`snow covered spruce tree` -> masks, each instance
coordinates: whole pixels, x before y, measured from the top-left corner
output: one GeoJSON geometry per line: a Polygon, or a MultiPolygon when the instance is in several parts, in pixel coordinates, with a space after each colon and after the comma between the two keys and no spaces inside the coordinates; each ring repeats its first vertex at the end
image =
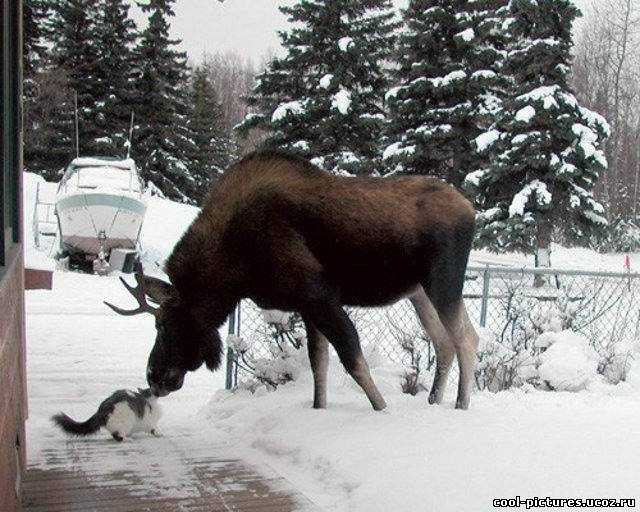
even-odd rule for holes
{"type": "Polygon", "coordinates": [[[177,51],[174,47],[180,42],[169,38],[169,18],[175,15],[172,8],[174,0],[150,0],[138,4],[144,12],[150,15],[147,28],[142,32],[141,39],[135,51],[138,69],[136,79],[136,126],[132,151],[140,166],[143,179],[152,181],[169,198],[188,203],[195,202],[197,182],[189,170],[189,160],[194,151],[194,142],[187,123],[188,108],[187,101],[189,92],[188,73],[185,53],[177,51]]]}
{"type": "Polygon", "coordinates": [[[224,125],[222,106],[219,100],[218,95],[209,77],[209,71],[204,64],[193,71],[190,102],[189,126],[195,144],[194,151],[191,157],[191,172],[196,184],[193,198],[199,205],[204,198],[210,186],[227,168],[236,152],[235,145],[224,125]]]}
{"type": "Polygon", "coordinates": [[[460,185],[470,170],[475,168],[477,156],[469,143],[487,128],[499,107],[507,85],[501,70],[505,54],[505,39],[501,31],[508,0],[411,0],[404,14],[405,29],[401,35],[397,54],[399,67],[396,73],[397,86],[388,91],[386,98],[390,111],[388,131],[390,144],[384,152],[384,159],[396,172],[437,175],[456,185],[460,185]]]}
{"type": "Polygon", "coordinates": [[[122,155],[130,117],[132,96],[132,47],[135,41],[135,26],[128,16],[128,5],[121,0],[67,0],[60,2],[49,0],[30,0],[25,5],[25,61],[27,65],[25,96],[25,162],[28,169],[52,178],[75,155],[74,94],[78,95],[79,139],[80,151],[82,155],[103,154],[116,156],[122,155]]]}
{"type": "MultiPolygon", "coordinates": [[[[60,115],[59,109],[67,100],[65,94],[66,81],[64,73],[51,65],[49,44],[51,33],[49,19],[53,9],[51,0],[25,0],[23,4],[24,37],[23,55],[24,71],[23,94],[24,152],[24,162],[25,170],[43,175],[48,178],[53,178],[55,171],[65,164],[70,155],[67,151],[57,152],[50,150],[52,145],[60,144],[60,140],[55,131],[59,126],[52,126],[51,119],[59,119],[60,115]]],[[[71,131],[67,136],[70,141],[71,131]]]]}
{"type": "Polygon", "coordinates": [[[518,250],[535,253],[537,265],[549,266],[551,237],[555,227],[574,241],[585,241],[593,229],[606,224],[603,207],[594,199],[592,191],[600,174],[608,166],[601,147],[608,133],[608,125],[602,117],[580,106],[568,87],[567,80],[570,69],[572,44],[571,27],[579,12],[570,0],[511,0],[508,27],[511,43],[504,68],[514,78],[515,90],[505,102],[494,126],[474,140],[478,151],[489,156],[491,164],[468,175],[464,184],[475,194],[479,208],[478,223],[478,236],[480,244],[496,250],[518,250]]]}
{"type": "Polygon", "coordinates": [[[47,55],[47,50],[46,43],[49,32],[49,25],[47,21],[50,14],[51,6],[51,0],[24,0],[23,5],[23,60],[25,80],[29,80],[36,72],[42,68],[47,55]]]}
{"type": "Polygon", "coordinates": [[[79,146],[81,154],[92,154],[94,147],[94,142],[98,135],[96,119],[95,99],[97,95],[97,83],[95,79],[99,52],[96,35],[96,16],[99,9],[99,0],[62,0],[58,2],[52,2],[51,21],[52,53],[52,65],[62,72],[65,83],[63,87],[65,93],[56,109],[58,114],[50,119],[52,136],[49,149],[52,160],[64,165],[75,153],[74,114],[74,95],[77,94],[79,126],[79,146]]]}
{"type": "Polygon", "coordinates": [[[134,58],[133,51],[137,36],[135,23],[129,16],[129,4],[123,0],[101,0],[96,22],[96,35],[99,51],[95,77],[96,85],[96,121],[99,132],[96,142],[96,149],[98,153],[114,156],[126,154],[125,145],[128,140],[131,113],[134,106],[134,58]]]}
{"type": "Polygon", "coordinates": [[[300,0],[295,5],[279,8],[296,27],[280,34],[286,56],[272,60],[264,73],[258,76],[258,84],[247,102],[257,110],[237,126],[241,134],[253,128],[260,128],[267,131],[266,146],[289,150],[312,159],[323,168],[336,173],[369,174],[376,170],[380,152],[380,142],[384,122],[383,97],[388,81],[385,64],[393,48],[394,32],[396,25],[390,0],[300,0]]]}

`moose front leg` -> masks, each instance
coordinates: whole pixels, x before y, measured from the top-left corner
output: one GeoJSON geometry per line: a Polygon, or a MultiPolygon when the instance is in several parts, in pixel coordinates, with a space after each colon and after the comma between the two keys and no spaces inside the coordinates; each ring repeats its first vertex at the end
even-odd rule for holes
{"type": "Polygon", "coordinates": [[[347,371],[364,391],[375,410],[382,410],[386,408],[386,403],[371,377],[368,365],[362,353],[357,332],[353,324],[341,306],[335,302],[316,302],[309,306],[305,314],[334,347],[337,352],[341,362],[347,371]]]}
{"type": "Polygon", "coordinates": [[[307,336],[307,341],[309,357],[314,380],[314,396],[313,407],[317,409],[322,409],[326,408],[326,395],[327,379],[328,361],[329,359],[327,338],[321,333],[309,319],[304,318],[304,320],[307,336]]]}

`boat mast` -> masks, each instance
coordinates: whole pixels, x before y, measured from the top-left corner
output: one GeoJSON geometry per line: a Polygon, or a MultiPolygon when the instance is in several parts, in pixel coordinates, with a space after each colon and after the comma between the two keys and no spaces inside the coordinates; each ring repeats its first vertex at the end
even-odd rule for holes
{"type": "Polygon", "coordinates": [[[126,158],[129,159],[130,157],[130,152],[132,143],[132,139],[134,126],[134,113],[132,110],[131,115],[130,128],[129,133],[129,137],[127,147],[127,153],[126,158]]]}
{"type": "Polygon", "coordinates": [[[75,133],[76,153],[76,157],[79,157],[79,134],[78,111],[78,96],[77,91],[74,91],[74,105],[75,127],[75,133]]]}

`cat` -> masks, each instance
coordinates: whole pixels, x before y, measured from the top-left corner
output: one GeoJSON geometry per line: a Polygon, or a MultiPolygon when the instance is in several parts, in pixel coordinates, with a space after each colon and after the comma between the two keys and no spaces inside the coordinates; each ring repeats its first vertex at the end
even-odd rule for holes
{"type": "Polygon", "coordinates": [[[77,422],[62,412],[52,416],[51,420],[66,433],[78,436],[84,436],[96,433],[101,427],[105,427],[116,441],[120,442],[135,432],[148,432],[155,436],[158,435],[155,429],[161,415],[161,410],[157,402],[157,397],[148,389],[139,389],[135,391],[122,389],[116,391],[101,403],[96,413],[84,422],[77,422]]]}

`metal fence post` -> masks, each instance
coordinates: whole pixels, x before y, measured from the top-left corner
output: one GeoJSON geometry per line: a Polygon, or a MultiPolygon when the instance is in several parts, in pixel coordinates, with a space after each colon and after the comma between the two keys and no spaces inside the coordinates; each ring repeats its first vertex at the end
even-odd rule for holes
{"type": "Polygon", "coordinates": [[[483,286],[481,302],[480,321],[480,326],[484,328],[486,325],[488,308],[488,304],[490,285],[490,272],[488,264],[483,272],[483,286]]]}
{"type": "MultiPolygon", "coordinates": [[[[232,348],[227,347],[226,366],[225,389],[229,390],[233,388],[234,384],[233,379],[235,362],[232,348]]],[[[228,335],[236,335],[237,333],[238,322],[236,321],[239,314],[240,303],[238,304],[229,316],[228,321],[228,335]]]]}

